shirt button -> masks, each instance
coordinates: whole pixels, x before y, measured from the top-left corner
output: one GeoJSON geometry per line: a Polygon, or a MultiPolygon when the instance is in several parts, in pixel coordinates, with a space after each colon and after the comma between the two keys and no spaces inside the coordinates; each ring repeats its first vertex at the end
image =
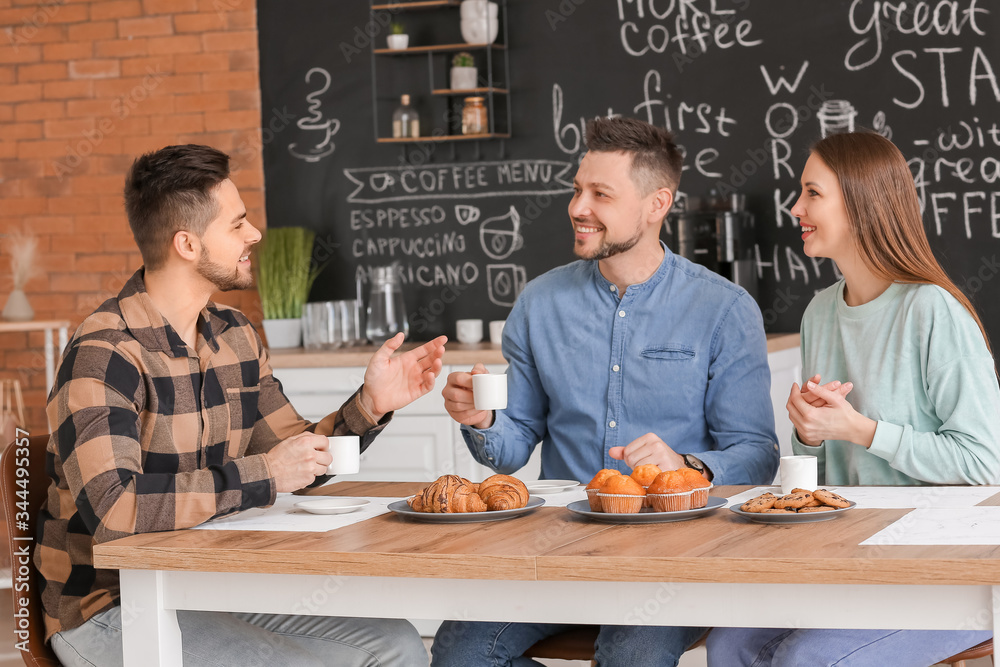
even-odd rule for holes
{"type": "Polygon", "coordinates": [[[609,427],[614,428],[616,427],[616,421],[613,420],[609,422],[609,427]]]}
{"type": "Polygon", "coordinates": [[[625,317],[626,314],[624,310],[622,310],[618,312],[619,317],[625,317]]]}
{"type": "Polygon", "coordinates": [[[616,292],[617,291],[617,287],[615,285],[611,285],[610,288],[610,289],[612,292],[616,292]]]}
{"type": "Polygon", "coordinates": [[[620,366],[616,364],[613,367],[613,371],[616,372],[617,372],[620,370],[620,366]]]}

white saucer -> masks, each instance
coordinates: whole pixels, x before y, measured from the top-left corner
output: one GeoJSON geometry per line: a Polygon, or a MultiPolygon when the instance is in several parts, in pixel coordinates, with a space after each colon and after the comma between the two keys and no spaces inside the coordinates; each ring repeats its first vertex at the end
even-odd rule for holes
{"type": "Polygon", "coordinates": [[[579,482],[575,480],[539,480],[524,483],[530,493],[536,495],[560,493],[574,488],[580,486],[579,482]]]}
{"type": "Polygon", "coordinates": [[[352,512],[357,510],[370,504],[370,501],[362,499],[346,497],[331,497],[327,498],[305,501],[296,503],[294,507],[316,514],[339,514],[352,512]]]}

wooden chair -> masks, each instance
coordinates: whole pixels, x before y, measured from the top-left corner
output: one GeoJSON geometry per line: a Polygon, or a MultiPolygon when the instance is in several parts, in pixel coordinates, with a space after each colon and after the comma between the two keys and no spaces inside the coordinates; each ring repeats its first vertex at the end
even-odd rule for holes
{"type": "Polygon", "coordinates": [[[18,440],[6,447],[0,459],[0,495],[8,528],[9,544],[14,582],[13,605],[16,632],[27,631],[16,636],[22,658],[28,667],[60,667],[60,663],[44,639],[45,634],[38,577],[32,561],[35,544],[38,511],[47,494],[50,481],[45,470],[46,445],[49,439],[48,434],[28,437],[26,447],[18,445],[18,440]],[[27,584],[27,590],[17,590],[22,584],[27,584]],[[21,601],[27,599],[27,606],[22,606],[21,601]],[[28,514],[28,520],[24,521],[24,512],[28,514]],[[19,470],[27,470],[19,475],[19,470]]]}
{"type": "Polygon", "coordinates": [[[991,663],[994,663],[993,656],[993,641],[992,638],[951,657],[943,662],[954,667],[965,667],[965,661],[989,656],[991,659],[991,663]]]}

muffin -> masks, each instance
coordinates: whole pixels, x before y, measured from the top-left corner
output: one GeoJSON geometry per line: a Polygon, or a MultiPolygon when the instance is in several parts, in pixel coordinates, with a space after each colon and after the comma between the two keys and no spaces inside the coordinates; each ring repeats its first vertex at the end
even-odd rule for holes
{"type": "Polygon", "coordinates": [[[598,496],[601,500],[603,513],[637,513],[641,510],[645,496],[645,491],[641,485],[630,477],[622,475],[613,475],[608,478],[599,490],[598,496]]]}
{"type": "MultiPolygon", "coordinates": [[[[631,477],[646,489],[656,476],[663,472],[656,464],[645,464],[636,467],[629,476],[631,477]]],[[[648,497],[644,504],[645,508],[650,506],[648,497]]]]}
{"type": "Polygon", "coordinates": [[[591,511],[602,512],[602,508],[601,501],[597,494],[601,487],[608,478],[621,475],[620,471],[613,469],[601,469],[586,487],[586,491],[591,511]]]}
{"type": "Polygon", "coordinates": [[[695,470],[690,468],[685,468],[678,471],[682,474],[692,487],[691,504],[691,509],[695,509],[705,507],[708,501],[709,492],[713,485],[702,474],[695,470]]]}
{"type": "Polygon", "coordinates": [[[686,477],[679,471],[666,471],[657,476],[650,485],[648,495],[652,508],[656,511],[678,511],[691,509],[692,486],[686,477]]]}

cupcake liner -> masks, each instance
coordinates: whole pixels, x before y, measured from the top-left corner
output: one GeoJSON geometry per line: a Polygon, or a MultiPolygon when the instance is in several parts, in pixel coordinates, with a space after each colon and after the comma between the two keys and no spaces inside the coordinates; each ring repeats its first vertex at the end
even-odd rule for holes
{"type": "Polygon", "coordinates": [[[602,510],[606,513],[639,513],[643,505],[644,496],[637,495],[615,494],[597,493],[602,503],[602,510]]]}
{"type": "Polygon", "coordinates": [[[715,486],[711,484],[706,487],[700,487],[692,490],[691,501],[691,509],[695,509],[707,506],[709,491],[715,486]]]}
{"type": "Polygon", "coordinates": [[[599,489],[596,488],[592,489],[586,489],[587,496],[591,511],[597,512],[601,512],[603,511],[601,499],[598,496],[599,489]]]}
{"type": "Polygon", "coordinates": [[[647,497],[651,500],[651,505],[654,511],[662,512],[687,510],[694,508],[691,501],[693,492],[687,490],[686,492],[658,494],[651,494],[647,497]]]}

